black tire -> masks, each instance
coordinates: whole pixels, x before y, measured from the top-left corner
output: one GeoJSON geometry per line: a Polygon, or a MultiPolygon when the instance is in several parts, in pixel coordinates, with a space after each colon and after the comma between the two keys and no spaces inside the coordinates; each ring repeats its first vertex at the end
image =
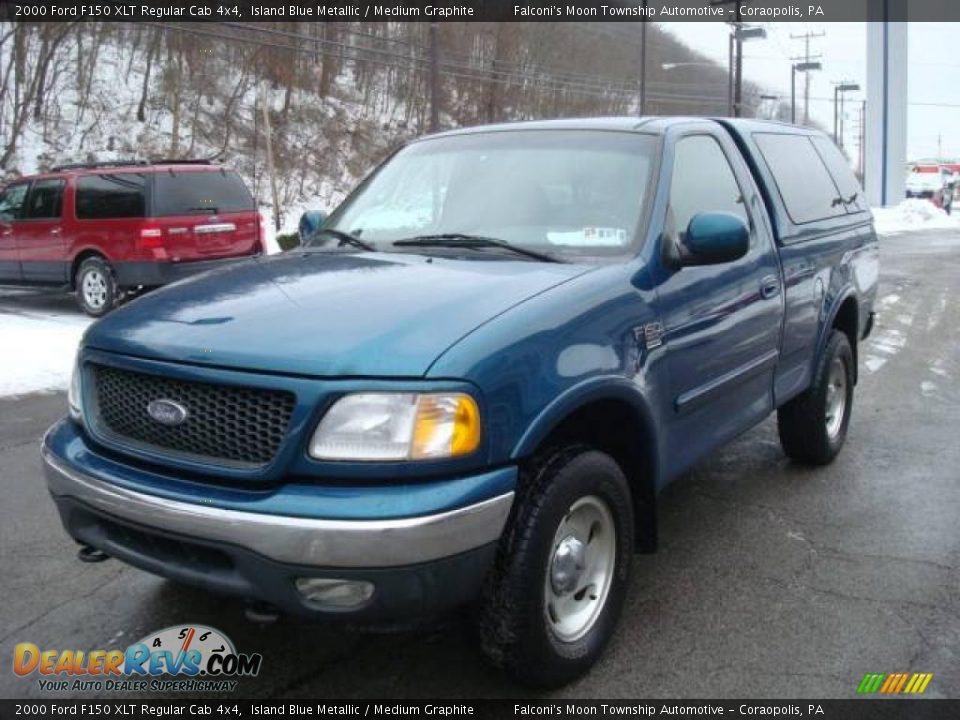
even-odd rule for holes
{"type": "Polygon", "coordinates": [[[852,411],[855,370],[854,354],[846,334],[837,330],[833,330],[821,355],[814,376],[813,384],[803,393],[781,407],[778,411],[778,427],[781,444],[785,453],[793,460],[811,465],[825,465],[833,461],[842,447],[846,436],[852,411]],[[828,415],[828,394],[838,394],[838,389],[830,393],[831,379],[831,370],[836,362],[842,363],[844,379],[842,417],[834,427],[828,415]]]}
{"type": "Polygon", "coordinates": [[[83,261],[78,268],[74,280],[74,284],[77,300],[80,307],[86,314],[92,317],[101,317],[111,310],[118,301],[119,292],[114,271],[111,265],[101,257],[90,257],[83,261]]]}
{"type": "MultiPolygon", "coordinates": [[[[630,490],[622,469],[609,455],[579,445],[553,452],[526,473],[480,601],[478,628],[482,650],[493,663],[524,684],[542,687],[560,687],[587,672],[599,657],[616,627],[628,585],[633,552],[634,524],[630,490]],[[601,597],[583,636],[566,642],[559,638],[548,615],[547,580],[561,522],[567,521],[576,502],[595,503],[598,498],[607,509],[615,531],[611,541],[614,552],[605,599],[601,597]]],[[[588,543],[594,542],[595,526],[591,525],[588,543]]],[[[570,597],[585,596],[571,590],[570,597]]]]}

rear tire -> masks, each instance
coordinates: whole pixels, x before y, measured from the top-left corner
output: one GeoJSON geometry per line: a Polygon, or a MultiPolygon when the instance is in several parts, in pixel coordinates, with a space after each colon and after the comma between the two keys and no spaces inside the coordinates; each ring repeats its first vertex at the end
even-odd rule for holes
{"type": "Polygon", "coordinates": [[[98,257],[89,257],[81,263],[74,278],[76,295],[80,308],[88,315],[92,317],[101,317],[111,310],[117,302],[119,293],[115,275],[112,267],[105,259],[98,257]]]}
{"type": "Polygon", "coordinates": [[[815,372],[813,384],[803,393],[778,409],[778,427],[781,444],[785,453],[793,460],[811,465],[825,465],[833,461],[844,443],[852,411],[854,379],[854,356],[847,335],[837,330],[833,330],[821,355],[815,372]]]}
{"type": "Polygon", "coordinates": [[[491,661],[521,683],[542,687],[560,687],[587,672],[598,659],[616,627],[625,596],[632,562],[634,533],[631,494],[623,471],[609,455],[582,447],[569,447],[553,453],[531,470],[517,499],[499,548],[496,561],[482,593],[479,622],[480,646],[491,661]]]}

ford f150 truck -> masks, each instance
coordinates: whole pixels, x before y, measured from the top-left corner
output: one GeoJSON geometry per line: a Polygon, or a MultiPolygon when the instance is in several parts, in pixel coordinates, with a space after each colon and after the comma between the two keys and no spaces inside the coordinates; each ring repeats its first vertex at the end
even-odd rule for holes
{"type": "Polygon", "coordinates": [[[377,624],[473,603],[482,647],[495,663],[527,683],[554,687],[587,671],[612,635],[626,595],[633,554],[655,547],[657,492],[709,452],[776,412],[782,447],[793,460],[817,466],[831,461],[843,445],[851,415],[859,341],[871,331],[879,252],[870,212],[843,156],[821,132],[781,124],[728,119],[626,118],[521,123],[452,131],[411,142],[385,160],[294,252],[251,260],[141,297],[91,326],[81,344],[69,396],[69,416],[48,431],[42,449],[48,483],[66,529],[88,560],[111,556],[157,574],[300,614],[377,624]]]}

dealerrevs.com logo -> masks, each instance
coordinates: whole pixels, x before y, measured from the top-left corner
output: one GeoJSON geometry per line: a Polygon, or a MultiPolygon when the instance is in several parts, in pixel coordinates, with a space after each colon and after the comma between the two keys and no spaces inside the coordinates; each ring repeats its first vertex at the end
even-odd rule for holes
{"type": "Polygon", "coordinates": [[[257,676],[262,663],[262,655],[258,653],[238,653],[229,637],[216,629],[200,625],[170,626],[122,649],[68,650],[44,650],[33,643],[18,643],[14,650],[13,669],[15,674],[22,677],[36,676],[40,689],[46,691],[129,691],[222,692],[235,690],[238,682],[235,678],[257,676]]]}

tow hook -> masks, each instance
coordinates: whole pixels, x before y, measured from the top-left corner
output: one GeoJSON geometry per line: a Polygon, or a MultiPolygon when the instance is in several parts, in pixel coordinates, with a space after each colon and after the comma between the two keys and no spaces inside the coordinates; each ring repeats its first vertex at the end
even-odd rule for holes
{"type": "Polygon", "coordinates": [[[84,545],[77,551],[77,556],[80,561],[86,563],[99,563],[110,559],[110,556],[100,550],[88,545],[84,545]]]}
{"type": "Polygon", "coordinates": [[[278,608],[268,603],[262,602],[253,602],[244,607],[244,615],[248,621],[260,624],[272,624],[278,621],[281,613],[278,608]]]}

